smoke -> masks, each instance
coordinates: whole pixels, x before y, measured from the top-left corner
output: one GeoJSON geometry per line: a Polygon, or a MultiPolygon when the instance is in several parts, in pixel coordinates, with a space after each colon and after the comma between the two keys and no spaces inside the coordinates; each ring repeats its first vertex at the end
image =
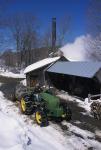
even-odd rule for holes
{"type": "Polygon", "coordinates": [[[87,47],[87,43],[91,37],[90,35],[85,35],[87,36],[82,35],[84,36],[77,37],[74,42],[75,43],[69,43],[64,46],[65,47],[60,48],[60,49],[63,53],[66,58],[71,61],[88,61],[89,59],[87,57],[87,52],[88,54],[86,47],[87,47]]]}

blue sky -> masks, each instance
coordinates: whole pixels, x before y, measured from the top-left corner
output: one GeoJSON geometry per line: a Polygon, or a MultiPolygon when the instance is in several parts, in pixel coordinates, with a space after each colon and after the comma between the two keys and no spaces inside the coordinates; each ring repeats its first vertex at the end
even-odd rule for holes
{"type": "MultiPolygon", "coordinates": [[[[30,12],[34,14],[40,21],[42,25],[42,27],[43,33],[45,29],[51,25],[51,19],[52,17],[56,17],[57,19],[57,25],[58,27],[58,22],[61,17],[68,15],[71,17],[71,27],[70,31],[71,31],[67,38],[67,42],[70,41],[74,41],[75,38],[81,35],[87,34],[86,33],[86,19],[87,11],[89,3],[89,0],[8,0],[11,2],[8,8],[7,9],[7,14],[9,15],[10,13],[19,12],[30,12]]],[[[0,0],[2,4],[2,2],[3,0],[0,0]]]]}

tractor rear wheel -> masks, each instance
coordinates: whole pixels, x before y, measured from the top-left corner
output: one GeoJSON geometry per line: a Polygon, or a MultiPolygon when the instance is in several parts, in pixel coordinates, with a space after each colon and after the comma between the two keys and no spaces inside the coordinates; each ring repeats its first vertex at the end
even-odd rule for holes
{"type": "Polygon", "coordinates": [[[20,101],[20,108],[22,113],[26,115],[30,115],[34,113],[33,112],[32,103],[29,101],[28,101],[27,97],[22,97],[20,101]]]}
{"type": "Polygon", "coordinates": [[[45,114],[46,113],[41,110],[41,109],[37,109],[35,113],[35,117],[36,123],[42,127],[44,126],[48,126],[48,122],[47,115],[45,114]]]}
{"type": "Polygon", "coordinates": [[[72,113],[71,109],[67,107],[66,110],[66,118],[65,116],[66,121],[70,121],[72,117],[72,113]]]}

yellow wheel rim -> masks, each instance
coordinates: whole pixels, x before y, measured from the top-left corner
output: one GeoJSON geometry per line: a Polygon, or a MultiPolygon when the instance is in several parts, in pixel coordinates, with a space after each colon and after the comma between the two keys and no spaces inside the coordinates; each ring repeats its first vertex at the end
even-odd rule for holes
{"type": "Polygon", "coordinates": [[[65,118],[66,116],[66,114],[62,114],[62,118],[65,118]]]}
{"type": "Polygon", "coordinates": [[[23,112],[25,112],[26,108],[26,104],[24,99],[22,97],[21,102],[21,107],[23,112]]]}
{"type": "Polygon", "coordinates": [[[42,117],[40,113],[38,112],[36,112],[36,120],[38,124],[41,124],[41,121],[42,117]]]}

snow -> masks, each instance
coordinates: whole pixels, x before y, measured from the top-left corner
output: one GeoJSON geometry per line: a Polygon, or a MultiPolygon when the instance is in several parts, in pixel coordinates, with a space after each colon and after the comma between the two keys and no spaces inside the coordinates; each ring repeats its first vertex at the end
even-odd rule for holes
{"type": "MultiPolygon", "coordinates": [[[[63,131],[58,124],[54,124],[50,122],[50,125],[47,127],[43,127],[43,128],[37,125],[34,120],[34,116],[29,117],[21,114],[18,108],[15,103],[12,102],[7,100],[2,92],[0,92],[0,150],[34,150],[32,149],[39,150],[86,150],[91,147],[92,147],[96,150],[101,150],[101,143],[95,140],[95,135],[99,133],[98,129],[95,134],[87,130],[80,129],[80,128],[65,121],[62,122],[62,124],[67,126],[67,130],[63,131]],[[77,134],[81,135],[79,136],[75,135],[77,134]]],[[[82,102],[82,105],[81,104],[79,100],[77,100],[78,104],[80,103],[81,106],[86,102],[82,102]]],[[[67,98],[66,96],[65,94],[65,98],[67,98]]],[[[73,98],[70,99],[73,100],[73,98]]],[[[79,120],[78,123],[80,123],[79,120]]]]}
{"type": "Polygon", "coordinates": [[[20,114],[18,108],[11,102],[6,100],[4,97],[2,92],[0,92],[0,150],[33,150],[33,148],[36,150],[66,150],[66,148],[64,144],[65,138],[57,131],[53,128],[49,126],[45,128],[42,128],[35,124],[34,125],[34,120],[31,124],[30,119],[28,122],[27,117],[25,116],[20,114]],[[27,122],[24,121],[26,121],[27,119],[27,122]]]}
{"type": "Polygon", "coordinates": [[[95,134],[96,135],[101,138],[101,130],[96,129],[95,134]]]}
{"type": "Polygon", "coordinates": [[[89,137],[92,138],[94,138],[95,134],[90,132],[91,131],[83,130],[75,126],[70,123],[65,123],[67,124],[69,129],[68,130],[77,134],[83,135],[81,136],[85,139],[89,137]]]}
{"type": "Polygon", "coordinates": [[[0,141],[0,150],[2,149],[3,150],[4,148],[7,149],[12,149],[12,147],[15,149],[20,149],[18,150],[22,149],[23,145],[22,144],[23,140],[22,142],[23,139],[21,139],[22,137],[21,138],[23,131],[23,129],[19,128],[19,125],[16,120],[13,119],[4,114],[5,113],[0,112],[0,138],[1,136],[0,141]]]}
{"type": "Polygon", "coordinates": [[[0,70],[0,75],[5,77],[18,78],[25,78],[25,76],[23,72],[18,74],[11,72],[10,73],[7,69],[6,71],[4,70],[0,70]]]}
{"type": "Polygon", "coordinates": [[[26,79],[23,80],[19,83],[22,83],[25,87],[27,84],[26,79]]]}
{"type": "Polygon", "coordinates": [[[39,61],[33,64],[32,64],[25,68],[24,72],[25,74],[32,71],[47,65],[52,63],[58,60],[60,57],[54,57],[52,58],[47,58],[39,61]]]}
{"type": "Polygon", "coordinates": [[[75,43],[71,43],[67,44],[61,48],[60,49],[63,53],[63,54],[68,60],[73,61],[83,61],[87,60],[85,46],[85,39],[89,38],[88,37],[88,35],[86,36],[82,35],[84,36],[77,37],[74,42],[75,43]]]}

